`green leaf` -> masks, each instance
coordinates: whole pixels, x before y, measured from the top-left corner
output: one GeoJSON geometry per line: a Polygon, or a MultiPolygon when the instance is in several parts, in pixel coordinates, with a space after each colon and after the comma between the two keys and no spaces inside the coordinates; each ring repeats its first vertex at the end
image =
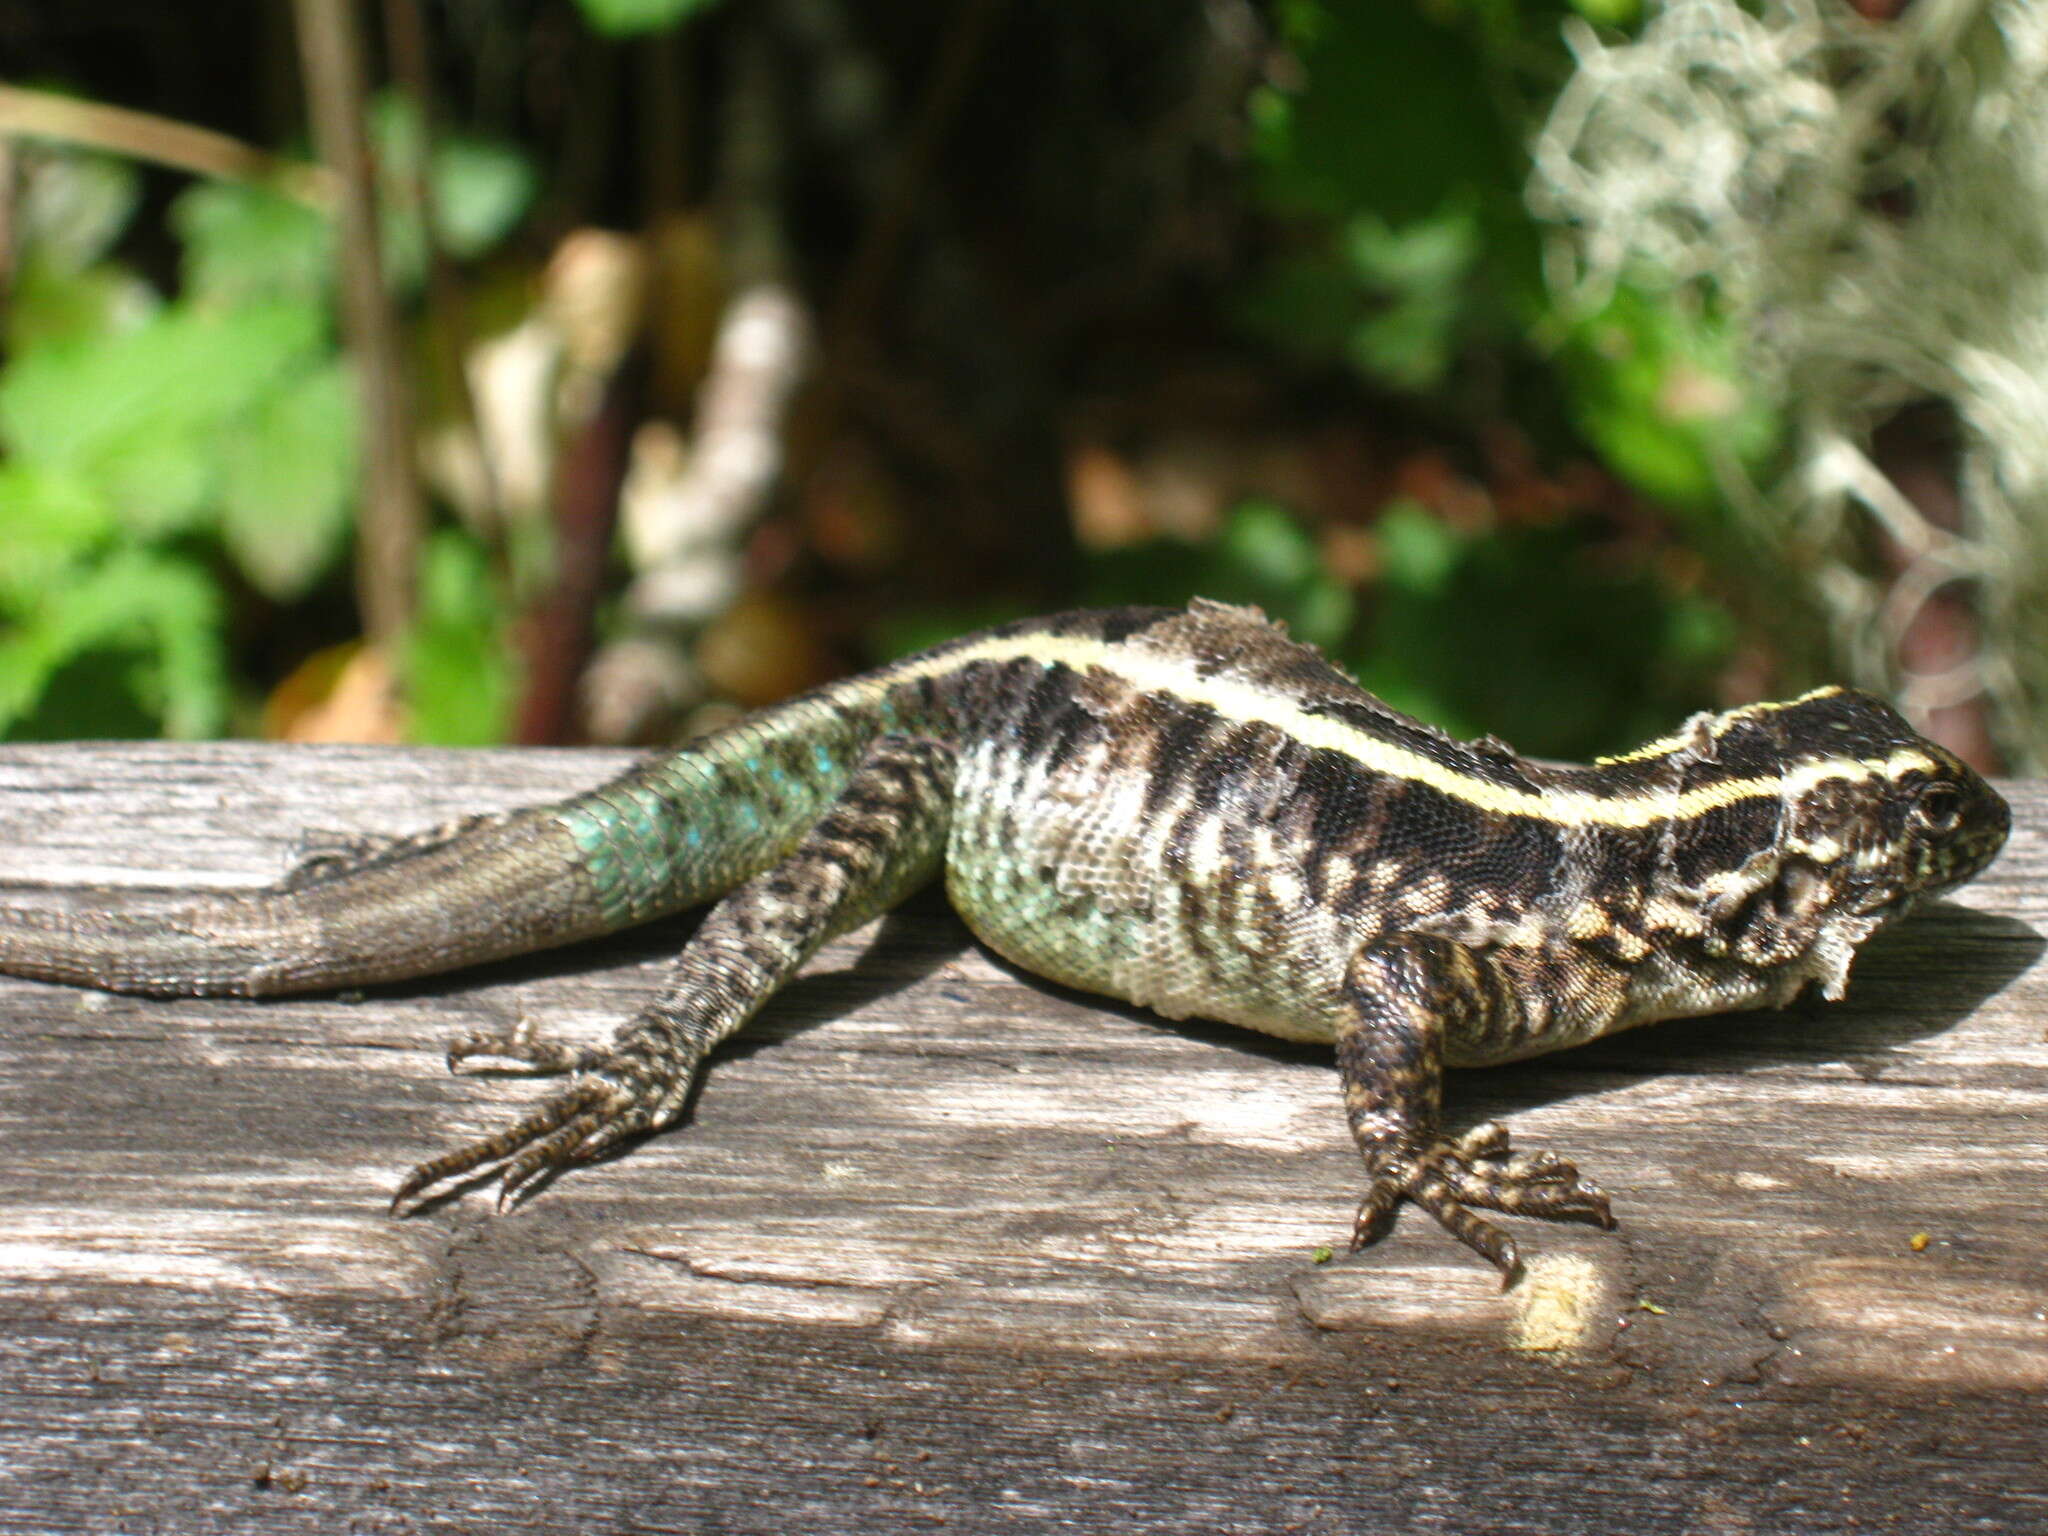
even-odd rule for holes
{"type": "Polygon", "coordinates": [[[221,529],[229,552],[251,584],[275,601],[298,598],[332,564],[345,535],[354,493],[356,462],[355,402],[348,370],[337,360],[306,373],[260,402],[226,443],[221,529]]]}
{"type": "Polygon", "coordinates": [[[0,611],[19,615],[69,577],[70,573],[109,542],[117,524],[103,495],[76,478],[10,463],[0,465],[0,545],[8,556],[0,565],[0,611]]]}
{"type": "Polygon", "coordinates": [[[1588,20],[1598,25],[1620,28],[1633,26],[1641,17],[1641,0],[1570,0],[1572,7],[1588,20]]]}
{"type": "Polygon", "coordinates": [[[219,595],[211,579],[191,561],[127,548],[42,593],[0,637],[0,732],[18,737],[79,733],[86,722],[140,722],[160,721],[165,734],[187,738],[217,734],[225,721],[228,695],[219,595]],[[120,697],[105,698],[110,684],[120,697]]]}
{"type": "Polygon", "coordinates": [[[1237,507],[1225,521],[1217,553],[1250,580],[1277,587],[1293,587],[1316,579],[1320,573],[1320,560],[1313,541],[1290,515],[1272,502],[1249,501],[1237,507]]]}
{"type": "Polygon", "coordinates": [[[16,358],[0,380],[0,440],[17,459],[55,466],[92,465],[149,419],[211,425],[262,397],[285,371],[315,352],[323,339],[323,316],[306,306],[268,303],[216,314],[174,305],[134,331],[99,344],[51,346],[16,358]]]}
{"type": "Polygon", "coordinates": [[[185,297],[203,305],[226,306],[259,299],[290,299],[325,305],[332,288],[336,238],[331,219],[304,204],[262,187],[226,182],[203,182],[190,187],[173,202],[167,217],[184,245],[182,272],[185,297]]]}
{"type": "Polygon", "coordinates": [[[1726,322],[1688,310],[1681,301],[1622,288],[1603,312],[1579,326],[1563,358],[1581,428],[1615,469],[1643,491],[1683,510],[1702,511],[1718,503],[1717,456],[1757,471],[1780,440],[1780,417],[1772,401],[1748,386],[1738,363],[1739,345],[1726,322]]]}
{"type": "Polygon", "coordinates": [[[624,37],[665,29],[710,6],[716,0],[576,0],[585,19],[594,30],[611,37],[624,37]]]}
{"type": "Polygon", "coordinates": [[[166,415],[140,418],[92,467],[92,477],[118,509],[123,525],[135,534],[152,539],[205,526],[216,500],[226,440],[191,421],[166,415]]]}
{"type": "Polygon", "coordinates": [[[1383,580],[1389,587],[1427,598],[1439,597],[1445,591],[1462,555],[1460,538],[1440,519],[1419,503],[1403,497],[1387,505],[1377,526],[1383,580]]]}
{"type": "Polygon", "coordinates": [[[1361,278],[1376,287],[1396,293],[1452,290],[1462,281],[1478,253],[1479,231],[1477,218],[1463,205],[1455,203],[1397,227],[1374,212],[1362,213],[1351,220],[1345,231],[1345,248],[1361,278]]]}
{"type": "Polygon", "coordinates": [[[6,351],[12,355],[62,343],[94,341],[139,328],[162,308],[162,299],[148,283],[125,267],[108,262],[72,272],[31,260],[20,269],[0,317],[4,317],[6,351]]]}
{"type": "Polygon", "coordinates": [[[512,145],[470,137],[445,139],[436,145],[432,178],[437,231],[443,247],[458,259],[472,259],[488,252],[513,229],[531,204],[539,182],[529,158],[512,145]]]}
{"type": "Polygon", "coordinates": [[[1159,540],[1090,557],[1083,600],[1092,605],[1180,604],[1195,596],[1258,607],[1301,639],[1320,646],[1332,646],[1349,632],[1355,613],[1352,593],[1325,573],[1314,541],[1286,510],[1270,502],[1248,501],[1231,510],[1213,541],[1199,545],[1172,540],[1159,540]]]}
{"type": "Polygon", "coordinates": [[[446,530],[430,540],[422,566],[420,613],[401,656],[406,692],[411,711],[411,735],[416,742],[447,745],[487,745],[504,741],[511,717],[515,678],[502,638],[503,600],[481,548],[462,534],[446,530]]]}
{"type": "Polygon", "coordinates": [[[105,489],[131,528],[155,535],[191,524],[205,511],[218,484],[225,436],[235,422],[321,349],[325,336],[325,315],[310,306],[270,303],[210,314],[175,305],[133,331],[95,344],[69,343],[36,349],[17,357],[0,378],[0,442],[18,463],[74,476],[105,489]]]}
{"type": "Polygon", "coordinates": [[[1480,251],[1479,221],[1458,199],[1452,205],[1396,228],[1372,212],[1356,216],[1346,229],[1346,249],[1360,283],[1378,302],[1378,312],[1352,328],[1349,353],[1362,372],[1396,388],[1419,392],[1436,388],[1450,369],[1464,307],[1464,289],[1480,251]]]}
{"type": "Polygon", "coordinates": [[[1237,315],[1249,327],[1312,362],[1346,360],[1369,378],[1398,390],[1424,393],[1442,385],[1476,312],[1483,315],[1482,222],[1462,193],[1426,215],[1395,225],[1369,209],[1346,220],[1342,237],[1277,260],[1255,277],[1237,315]]]}
{"type": "Polygon", "coordinates": [[[1370,208],[1397,224],[1427,216],[1453,195],[1486,193],[1514,183],[1518,158],[1510,128],[1482,84],[1489,78],[1482,56],[1458,18],[1438,19],[1448,6],[1331,3],[1320,7],[1297,6],[1289,31],[1306,80],[1299,92],[1263,92],[1254,103],[1254,143],[1270,194],[1283,204],[1342,218],[1370,208]]]}
{"type": "Polygon", "coordinates": [[[1256,500],[1242,503],[1227,517],[1202,587],[1203,595],[1255,604],[1286,624],[1296,637],[1321,647],[1335,644],[1350,628],[1355,612],[1351,593],[1325,573],[1316,542],[1286,510],[1274,503],[1256,500]]]}
{"type": "Polygon", "coordinates": [[[452,255],[466,260],[485,254],[509,233],[530,205],[538,186],[538,177],[524,152],[512,144],[462,134],[437,141],[428,165],[425,128],[415,104],[402,93],[385,92],[371,106],[370,127],[378,163],[383,254],[388,282],[400,290],[415,288],[425,277],[428,249],[413,188],[423,171],[430,176],[438,242],[452,255]]]}

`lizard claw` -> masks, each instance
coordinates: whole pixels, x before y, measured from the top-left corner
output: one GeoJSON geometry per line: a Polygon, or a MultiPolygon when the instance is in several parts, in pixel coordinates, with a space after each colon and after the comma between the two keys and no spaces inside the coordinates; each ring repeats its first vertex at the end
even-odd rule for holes
{"type": "Polygon", "coordinates": [[[594,1072],[576,1080],[512,1126],[418,1165],[402,1180],[390,1204],[394,1214],[433,1187],[500,1163],[498,1209],[509,1210],[543,1176],[592,1159],[621,1140],[653,1128],[657,1120],[656,1096],[618,1079],[594,1072]]]}
{"type": "Polygon", "coordinates": [[[1583,1221],[1609,1229],[1615,1225],[1607,1195],[1591,1182],[1581,1178],[1573,1165],[1547,1152],[1513,1153],[1503,1128],[1489,1123],[1458,1138],[1415,1138],[1374,1159],[1372,1183],[1359,1208],[1350,1245],[1354,1253],[1383,1237],[1401,1200],[1413,1200],[1462,1242],[1501,1269],[1505,1284],[1512,1284],[1522,1269],[1516,1245],[1500,1227],[1475,1213],[1477,1208],[1550,1219],[1583,1221]]]}
{"type": "Polygon", "coordinates": [[[517,1061],[540,1073],[576,1073],[565,1086],[507,1128],[419,1164],[401,1182],[390,1205],[393,1212],[437,1186],[498,1164],[500,1212],[512,1208],[546,1176],[593,1159],[620,1142],[668,1124],[679,1114],[702,1052],[679,1048],[672,1023],[651,1009],[602,1049],[572,1046],[541,1038],[524,1028],[470,1033],[453,1042],[447,1055],[451,1069],[466,1059],[485,1055],[517,1061]]]}

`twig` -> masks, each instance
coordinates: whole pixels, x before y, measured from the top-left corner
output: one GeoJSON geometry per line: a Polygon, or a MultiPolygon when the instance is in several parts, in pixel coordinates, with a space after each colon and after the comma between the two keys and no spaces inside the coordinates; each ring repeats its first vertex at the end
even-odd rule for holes
{"type": "Polygon", "coordinates": [[[340,180],[326,167],[275,156],[227,135],[152,114],[15,86],[0,85],[0,135],[44,138],[106,151],[204,176],[260,183],[321,211],[331,212],[340,200],[340,180]]]}
{"type": "Polygon", "coordinates": [[[455,407],[458,428],[466,437],[480,472],[482,528],[499,575],[510,575],[503,524],[505,510],[495,464],[483,441],[476,402],[466,365],[475,344],[456,270],[440,237],[438,205],[433,180],[433,158],[438,138],[430,42],[418,0],[384,0],[385,37],[392,76],[417,113],[420,131],[419,158],[406,190],[421,230],[427,256],[427,295],[443,344],[434,351],[435,377],[455,407]]]}
{"type": "Polygon", "coordinates": [[[953,12],[910,130],[880,202],[863,229],[831,314],[829,355],[835,362],[845,351],[852,330],[870,322],[917,208],[933,163],[971,82],[1002,0],[962,0],[953,12]]]}
{"type": "Polygon", "coordinates": [[[317,147],[342,186],[338,201],[343,328],[357,361],[357,383],[363,411],[364,471],[356,588],[366,631],[372,642],[390,648],[409,627],[415,608],[417,558],[424,512],[411,454],[412,392],[381,273],[374,178],[365,128],[365,89],[351,0],[295,0],[308,103],[317,147]]]}
{"type": "Polygon", "coordinates": [[[16,239],[15,228],[17,191],[17,160],[13,146],[4,135],[0,135],[0,303],[5,303],[12,290],[15,272],[16,239]]]}
{"type": "Polygon", "coordinates": [[[643,217],[651,230],[663,219],[688,207],[690,125],[694,93],[688,66],[686,38],[692,34],[689,28],[678,27],[659,32],[640,43],[639,133],[641,148],[643,217]]]}
{"type": "Polygon", "coordinates": [[[615,366],[594,411],[579,426],[557,465],[553,501],[553,584],[521,616],[515,636],[523,664],[523,682],[512,739],[521,745],[559,745],[575,740],[577,687],[596,645],[595,613],[604,589],[622,488],[630,461],[633,433],[641,417],[647,358],[643,348],[634,347],[615,366]]]}

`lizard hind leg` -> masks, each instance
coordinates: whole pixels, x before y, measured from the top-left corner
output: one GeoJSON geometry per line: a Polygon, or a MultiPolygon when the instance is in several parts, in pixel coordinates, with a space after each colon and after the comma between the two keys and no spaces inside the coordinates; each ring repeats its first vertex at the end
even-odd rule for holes
{"type": "Polygon", "coordinates": [[[1357,1252],[1385,1235],[1402,1200],[1414,1201],[1468,1247],[1485,1256],[1511,1284],[1521,1270],[1517,1246],[1501,1227],[1477,1214],[1480,1209],[1613,1227],[1607,1196],[1569,1163],[1547,1152],[1515,1153],[1499,1124],[1485,1124],[1455,1139],[1439,1130],[1443,1034],[1447,1025],[1499,1003],[1482,970],[1484,961],[1463,946],[1439,940],[1411,939],[1366,949],[1354,958],[1346,980],[1344,1013],[1338,1025],[1337,1055],[1350,1123],[1372,1179],[1357,1214],[1350,1247],[1357,1252]]]}
{"type": "Polygon", "coordinates": [[[420,832],[398,834],[333,832],[310,829],[300,835],[294,863],[274,888],[283,891],[298,891],[346,878],[363,871],[400,862],[413,855],[454,842],[465,835],[510,822],[517,812],[472,814],[420,832]]]}
{"type": "Polygon", "coordinates": [[[948,747],[927,739],[885,735],[873,744],[842,791],[781,863],[737,886],[713,907],[676,962],[659,998],[618,1030],[607,1048],[581,1049],[513,1035],[464,1036],[450,1050],[450,1062],[485,1053],[518,1059],[540,1072],[574,1072],[564,1087],[515,1124],[418,1165],[401,1183],[391,1202],[394,1211],[432,1189],[497,1164],[503,1209],[535,1181],[676,1120],[705,1057],[752,1016],[826,940],[875,917],[938,873],[950,820],[954,756],[948,747]]]}

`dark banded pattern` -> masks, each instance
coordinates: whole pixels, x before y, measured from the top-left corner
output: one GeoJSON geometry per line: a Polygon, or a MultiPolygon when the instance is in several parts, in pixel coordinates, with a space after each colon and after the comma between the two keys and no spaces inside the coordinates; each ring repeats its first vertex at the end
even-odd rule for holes
{"type": "Polygon", "coordinates": [[[1516,1247],[1480,1210],[1606,1222],[1606,1198],[1560,1158],[1514,1152],[1498,1127],[1447,1139],[1438,1128],[1443,1067],[1511,1060],[1659,1019],[1780,1004],[1810,985],[1839,997],[1858,945],[1913,904],[1976,873],[2003,844],[2010,816],[1993,790],[1878,700],[1840,688],[1699,717],[1640,749],[1581,768],[1523,759],[1498,741],[1461,742],[1397,712],[1254,612],[1198,601],[1185,610],[1127,608],[1020,622],[955,641],[777,707],[558,805],[476,820],[310,867],[274,890],[153,909],[0,914],[0,970],[125,990],[272,992],[418,975],[607,931],[722,896],[680,958],[665,993],[600,1051],[499,1034],[458,1041],[450,1059],[496,1054],[572,1079],[511,1128],[421,1165],[401,1185],[401,1202],[494,1164],[507,1200],[547,1173],[672,1122],[708,1052],[753,1014],[827,936],[867,919],[941,871],[955,908],[990,947],[1045,976],[1156,1008],[1334,1045],[1347,1109],[1369,1176],[1353,1240],[1373,1241],[1407,1200],[1510,1273],[1516,1247]]]}

